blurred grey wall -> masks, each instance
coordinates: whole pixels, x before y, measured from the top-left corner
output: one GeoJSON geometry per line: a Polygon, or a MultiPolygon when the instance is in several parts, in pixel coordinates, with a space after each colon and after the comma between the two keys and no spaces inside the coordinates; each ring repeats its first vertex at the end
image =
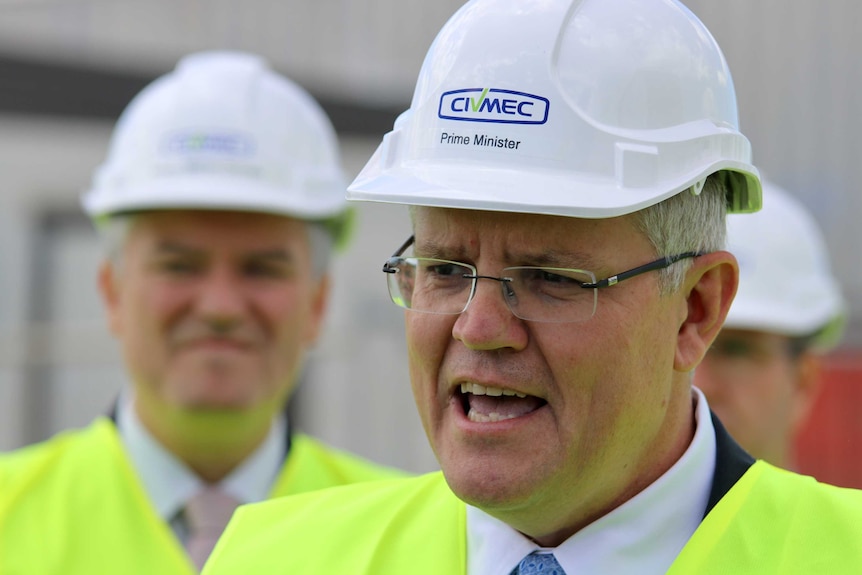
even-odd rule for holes
{"type": "MultiPolygon", "coordinates": [[[[862,19],[862,4],[851,0],[824,0],[820,2],[789,2],[778,0],[690,0],[686,3],[707,25],[722,47],[731,69],[737,90],[742,131],[752,140],[755,163],[771,178],[797,196],[813,213],[824,231],[836,270],[851,306],[852,314],[845,346],[862,347],[862,229],[857,223],[862,215],[862,188],[855,172],[862,157],[862,116],[858,109],[862,88],[862,35],[858,32],[862,19]]],[[[804,278],[786,278],[786,281],[804,281],[804,278]]]]}

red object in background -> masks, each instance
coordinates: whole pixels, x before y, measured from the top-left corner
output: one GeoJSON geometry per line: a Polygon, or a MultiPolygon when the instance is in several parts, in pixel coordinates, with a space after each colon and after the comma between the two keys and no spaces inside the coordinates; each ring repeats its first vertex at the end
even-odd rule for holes
{"type": "Polygon", "coordinates": [[[846,487],[862,488],[862,349],[831,354],[824,358],[822,387],[809,419],[800,431],[795,443],[797,471],[814,477],[823,482],[846,487]]]}

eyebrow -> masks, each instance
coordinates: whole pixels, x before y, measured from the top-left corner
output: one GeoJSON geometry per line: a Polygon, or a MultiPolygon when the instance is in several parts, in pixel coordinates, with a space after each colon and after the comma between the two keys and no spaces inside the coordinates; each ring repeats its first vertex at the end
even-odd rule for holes
{"type": "MultiPolygon", "coordinates": [[[[275,262],[292,263],[295,259],[293,252],[287,249],[278,247],[280,248],[266,248],[258,250],[252,250],[241,254],[242,259],[271,260],[275,262]]],[[[181,255],[187,255],[198,256],[207,254],[205,248],[200,248],[194,247],[171,240],[163,240],[156,245],[156,254],[181,255]]]]}

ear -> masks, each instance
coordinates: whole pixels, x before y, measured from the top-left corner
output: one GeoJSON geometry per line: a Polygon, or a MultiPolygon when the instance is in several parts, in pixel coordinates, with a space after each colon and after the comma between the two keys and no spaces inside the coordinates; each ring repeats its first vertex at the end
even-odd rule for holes
{"type": "Polygon", "coordinates": [[[819,394],[822,382],[821,371],[821,356],[811,351],[804,351],[796,360],[796,371],[797,370],[791,419],[792,431],[797,432],[805,422],[819,394]]]}
{"type": "Polygon", "coordinates": [[[725,251],[717,251],[697,257],[688,271],[682,288],[686,303],[686,312],[679,327],[677,345],[674,361],[675,371],[690,372],[699,364],[722,327],[737,289],[739,272],[737,261],[733,255],[725,251]]]}
{"type": "Polygon", "coordinates": [[[307,325],[305,341],[307,346],[312,347],[316,342],[322,328],[323,322],[328,305],[330,285],[330,277],[328,273],[324,273],[322,277],[318,280],[316,286],[312,287],[310,316],[307,325]]]}
{"type": "Polygon", "coordinates": [[[122,331],[120,307],[120,300],[119,279],[113,263],[106,259],[99,267],[97,280],[99,293],[103,302],[107,317],[109,330],[116,336],[120,335],[122,331]]]}

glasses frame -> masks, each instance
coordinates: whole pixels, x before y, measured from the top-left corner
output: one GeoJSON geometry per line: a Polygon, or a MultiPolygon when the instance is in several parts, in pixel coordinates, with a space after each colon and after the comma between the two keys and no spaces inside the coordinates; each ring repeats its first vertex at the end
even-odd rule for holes
{"type": "MultiPolygon", "coordinates": [[[[586,289],[595,289],[609,287],[636,276],[652,271],[664,269],[681,260],[703,256],[706,252],[694,251],[690,251],[663,257],[647,263],[590,283],[580,283],[579,287],[586,289]]],[[[382,271],[389,274],[397,273],[397,269],[393,265],[393,260],[400,258],[403,254],[415,241],[415,235],[411,235],[384,263],[382,271]]],[[[473,285],[470,297],[462,311],[453,313],[463,313],[472,299],[478,279],[492,279],[505,283],[511,279],[492,276],[478,275],[478,269],[475,275],[465,276],[465,279],[472,279],[473,285]]],[[[461,262],[450,262],[475,270],[475,266],[461,262]]],[[[581,270],[557,268],[563,271],[578,272],[587,270],[581,270]]]]}

